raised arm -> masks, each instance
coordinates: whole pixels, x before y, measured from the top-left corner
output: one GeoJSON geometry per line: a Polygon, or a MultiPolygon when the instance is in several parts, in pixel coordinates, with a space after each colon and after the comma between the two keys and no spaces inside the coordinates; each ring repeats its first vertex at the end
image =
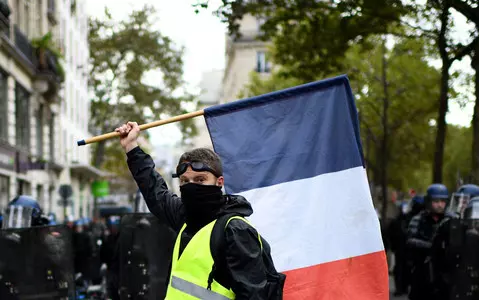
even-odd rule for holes
{"type": "Polygon", "coordinates": [[[121,144],[127,154],[128,160],[127,160],[129,168],[145,200],[150,211],[157,217],[165,220],[175,231],[179,231],[184,221],[184,212],[183,205],[180,198],[169,190],[165,181],[159,173],[155,169],[155,165],[150,155],[146,154],[138,145],[137,140],[140,130],[137,122],[130,122],[115,130],[121,134],[121,144]]]}

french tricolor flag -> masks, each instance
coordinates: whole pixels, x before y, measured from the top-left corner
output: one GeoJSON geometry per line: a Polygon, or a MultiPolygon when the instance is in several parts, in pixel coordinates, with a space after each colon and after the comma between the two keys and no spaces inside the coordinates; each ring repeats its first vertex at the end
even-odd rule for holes
{"type": "Polygon", "coordinates": [[[363,159],[356,106],[347,76],[341,76],[231,103],[211,107],[205,110],[205,118],[215,151],[223,160],[226,192],[245,196],[253,205],[254,212],[250,219],[254,225],[270,244],[276,268],[287,275],[284,299],[346,299],[362,300],[389,299],[388,270],[378,219],[373,206],[363,159]]]}

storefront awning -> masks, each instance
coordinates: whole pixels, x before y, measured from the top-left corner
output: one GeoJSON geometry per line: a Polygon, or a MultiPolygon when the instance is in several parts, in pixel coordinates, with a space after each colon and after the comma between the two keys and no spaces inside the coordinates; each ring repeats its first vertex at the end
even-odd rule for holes
{"type": "Polygon", "coordinates": [[[70,169],[72,174],[80,175],[88,177],[92,177],[97,178],[111,176],[111,173],[104,171],[87,164],[71,164],[70,169]]]}

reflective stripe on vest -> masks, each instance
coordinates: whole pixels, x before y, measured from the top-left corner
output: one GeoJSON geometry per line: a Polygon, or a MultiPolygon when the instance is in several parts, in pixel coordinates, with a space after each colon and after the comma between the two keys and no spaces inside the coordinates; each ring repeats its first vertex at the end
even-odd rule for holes
{"type": "MultiPolygon", "coordinates": [[[[207,290],[208,282],[208,278],[213,266],[214,262],[210,249],[210,241],[213,228],[216,220],[201,228],[189,242],[179,258],[179,251],[182,234],[186,227],[185,223],[177,237],[173,252],[172,266],[170,278],[170,282],[165,300],[176,300],[183,299],[187,300],[191,299],[222,300],[235,299],[235,295],[233,291],[224,287],[214,280],[211,285],[211,290],[207,290]]],[[[233,219],[237,218],[249,223],[245,218],[235,216],[229,219],[227,224],[233,219]]]]}
{"type": "Polygon", "coordinates": [[[206,289],[193,283],[187,281],[177,277],[173,276],[171,279],[171,287],[172,287],[189,295],[196,297],[200,299],[217,300],[228,300],[231,298],[222,295],[211,290],[206,289]]]}

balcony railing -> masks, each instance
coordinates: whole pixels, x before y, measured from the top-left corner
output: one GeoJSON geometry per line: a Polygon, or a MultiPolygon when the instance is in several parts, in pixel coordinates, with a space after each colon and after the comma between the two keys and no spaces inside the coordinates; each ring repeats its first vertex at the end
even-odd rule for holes
{"type": "Polygon", "coordinates": [[[10,23],[9,18],[11,11],[7,1],[5,0],[0,0],[0,31],[4,33],[8,36],[9,34],[10,23]]]}
{"type": "Polygon", "coordinates": [[[57,74],[58,67],[58,63],[56,58],[51,52],[47,50],[45,53],[46,65],[44,66],[38,65],[38,69],[43,72],[50,72],[54,74],[57,74]]]}
{"type": "Polygon", "coordinates": [[[37,66],[37,61],[36,56],[34,51],[34,47],[33,47],[28,39],[22,32],[17,25],[14,25],[14,37],[15,45],[20,51],[27,59],[29,62],[35,66],[37,66]]]}
{"type": "Polygon", "coordinates": [[[238,36],[229,36],[228,39],[234,42],[247,42],[260,41],[261,33],[261,31],[257,30],[240,30],[240,35],[238,36]]]}
{"type": "Polygon", "coordinates": [[[10,34],[10,22],[9,20],[4,14],[0,13],[0,31],[8,37],[10,34]]]}

